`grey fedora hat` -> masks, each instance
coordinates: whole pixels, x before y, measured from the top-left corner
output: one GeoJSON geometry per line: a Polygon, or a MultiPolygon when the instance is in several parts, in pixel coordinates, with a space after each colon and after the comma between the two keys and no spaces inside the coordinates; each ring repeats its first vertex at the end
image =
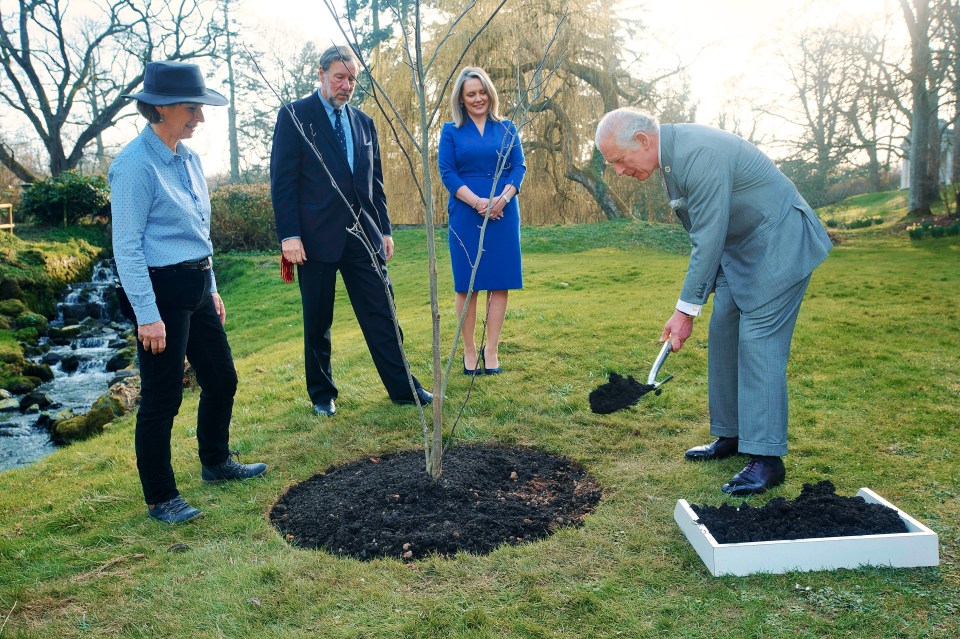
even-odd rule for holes
{"type": "Polygon", "coordinates": [[[135,99],[152,105],[159,106],[185,102],[190,102],[216,106],[222,106],[228,103],[227,98],[214,90],[206,88],[199,66],[195,64],[170,61],[147,62],[142,91],[136,93],[123,95],[124,98],[135,99]]]}

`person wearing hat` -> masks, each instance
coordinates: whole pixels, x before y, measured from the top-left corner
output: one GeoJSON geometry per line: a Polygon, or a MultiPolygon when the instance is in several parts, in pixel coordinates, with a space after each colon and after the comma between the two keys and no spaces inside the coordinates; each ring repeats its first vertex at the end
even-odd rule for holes
{"type": "Polygon", "coordinates": [[[113,250],[121,286],[137,328],[137,349],[141,380],[141,400],[137,415],[135,438],[137,466],[150,518],[172,524],[184,522],[203,514],[185,501],[178,491],[171,462],[171,431],[181,403],[185,356],[193,368],[201,389],[196,430],[203,481],[210,482],[243,479],[264,475],[266,464],[239,464],[229,449],[229,428],[238,378],[223,325],[227,315],[211,268],[210,199],[199,156],[184,144],[204,121],[203,105],[226,106],[226,97],[206,87],[200,69],[196,64],[163,61],[147,63],[142,91],[122,96],[136,101],[137,110],[150,124],[115,157],[108,174],[111,190],[113,250]]]}

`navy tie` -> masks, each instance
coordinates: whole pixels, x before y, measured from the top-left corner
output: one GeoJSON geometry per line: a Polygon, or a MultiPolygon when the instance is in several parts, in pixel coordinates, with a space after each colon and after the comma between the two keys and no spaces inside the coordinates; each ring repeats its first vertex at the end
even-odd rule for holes
{"type": "Polygon", "coordinates": [[[344,154],[344,157],[348,157],[346,140],[341,118],[342,114],[342,108],[340,109],[334,109],[335,119],[335,133],[338,141],[344,154]]]}

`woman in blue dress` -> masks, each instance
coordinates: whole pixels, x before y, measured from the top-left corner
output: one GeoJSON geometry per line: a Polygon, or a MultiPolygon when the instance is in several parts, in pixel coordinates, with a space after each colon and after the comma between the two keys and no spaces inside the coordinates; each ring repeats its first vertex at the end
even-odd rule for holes
{"type": "Polygon", "coordinates": [[[456,296],[457,317],[467,308],[463,329],[464,353],[464,373],[470,375],[479,373],[496,374],[501,372],[498,349],[506,312],[509,289],[522,289],[522,270],[520,246],[520,222],[517,196],[526,170],[521,144],[515,125],[500,116],[498,95],[487,74],[480,68],[466,67],[459,74],[451,94],[452,121],[443,125],[439,144],[438,159],[441,178],[450,195],[448,203],[449,223],[449,244],[456,296]],[[477,295],[480,290],[486,290],[486,343],[479,353],[475,340],[477,295]],[[473,266],[477,259],[481,228],[485,216],[489,218],[484,235],[482,250],[470,300],[467,296],[473,266]]]}

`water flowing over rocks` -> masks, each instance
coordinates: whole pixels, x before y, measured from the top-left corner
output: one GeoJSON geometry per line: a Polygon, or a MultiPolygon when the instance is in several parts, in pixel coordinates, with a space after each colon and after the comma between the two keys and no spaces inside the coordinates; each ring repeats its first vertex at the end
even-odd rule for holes
{"type": "Polygon", "coordinates": [[[0,391],[0,471],[28,464],[54,451],[57,445],[80,440],[102,431],[105,424],[134,408],[139,394],[139,376],[127,367],[134,365],[135,353],[131,326],[120,314],[113,289],[115,278],[111,261],[105,260],[95,265],[90,282],[71,284],[57,308],[57,317],[49,322],[29,319],[46,337],[40,337],[37,347],[28,351],[31,360],[24,372],[42,381],[40,385],[19,393],[0,391]]]}

